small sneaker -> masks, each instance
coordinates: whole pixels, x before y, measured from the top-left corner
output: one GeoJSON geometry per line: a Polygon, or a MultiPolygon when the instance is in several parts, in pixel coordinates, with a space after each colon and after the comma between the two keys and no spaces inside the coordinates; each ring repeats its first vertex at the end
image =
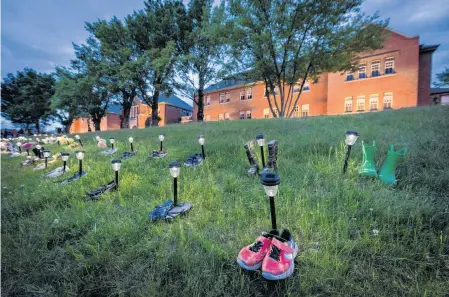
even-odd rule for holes
{"type": "Polygon", "coordinates": [[[263,232],[261,236],[258,237],[254,243],[243,248],[240,252],[237,258],[237,263],[243,268],[247,270],[256,270],[260,268],[265,257],[267,253],[270,249],[272,240],[274,236],[278,236],[279,232],[276,230],[272,230],[268,233],[263,232]]]}
{"type": "Polygon", "coordinates": [[[294,259],[298,252],[298,247],[293,238],[291,234],[288,230],[284,229],[280,237],[276,236],[272,239],[271,249],[264,259],[262,265],[262,275],[265,279],[272,280],[279,280],[284,279],[288,277],[293,274],[294,268],[294,259]]]}

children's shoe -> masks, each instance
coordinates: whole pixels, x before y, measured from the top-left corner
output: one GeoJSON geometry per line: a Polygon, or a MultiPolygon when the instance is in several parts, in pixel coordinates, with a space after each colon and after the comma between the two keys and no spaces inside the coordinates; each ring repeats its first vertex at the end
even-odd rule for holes
{"type": "Polygon", "coordinates": [[[262,235],[258,237],[254,243],[243,248],[240,252],[237,258],[237,262],[243,269],[250,270],[256,270],[260,268],[264,259],[266,255],[270,249],[272,240],[274,236],[278,236],[279,232],[276,230],[272,230],[268,233],[262,233],[262,235]]]}
{"type": "Polygon", "coordinates": [[[284,279],[292,275],[294,271],[294,259],[298,252],[298,247],[293,238],[291,234],[288,230],[284,229],[280,237],[277,236],[273,238],[270,251],[265,257],[262,264],[262,275],[265,279],[272,280],[279,280],[284,279]]]}

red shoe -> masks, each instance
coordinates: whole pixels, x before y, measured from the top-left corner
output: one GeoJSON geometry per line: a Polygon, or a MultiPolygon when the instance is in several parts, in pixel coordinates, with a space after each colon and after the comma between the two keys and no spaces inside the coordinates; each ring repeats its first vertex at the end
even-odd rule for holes
{"type": "Polygon", "coordinates": [[[279,235],[279,232],[276,230],[272,230],[268,233],[263,232],[261,236],[258,237],[254,243],[243,248],[240,252],[237,258],[237,263],[243,268],[247,270],[256,270],[260,268],[265,257],[269,250],[270,250],[273,237],[279,235]]]}
{"type": "Polygon", "coordinates": [[[294,259],[298,252],[298,247],[293,238],[291,234],[288,230],[284,229],[280,237],[277,236],[272,239],[271,251],[267,254],[263,261],[262,266],[262,275],[265,279],[272,280],[279,280],[284,279],[288,277],[293,274],[294,268],[294,259]]]}

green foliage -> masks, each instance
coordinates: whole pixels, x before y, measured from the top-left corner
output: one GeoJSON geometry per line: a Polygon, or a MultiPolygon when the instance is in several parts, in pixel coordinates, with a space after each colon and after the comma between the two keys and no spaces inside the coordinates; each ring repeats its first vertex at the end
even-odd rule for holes
{"type": "Polygon", "coordinates": [[[449,68],[446,68],[444,71],[438,74],[437,73],[437,78],[438,82],[434,83],[435,86],[440,87],[449,86],[449,68]]]}
{"type": "Polygon", "coordinates": [[[317,79],[321,73],[340,71],[354,68],[357,63],[357,54],[364,51],[380,48],[383,40],[382,35],[388,22],[377,21],[378,15],[366,16],[359,11],[362,0],[341,1],[327,0],[299,0],[289,1],[277,0],[269,1],[247,0],[229,0],[229,16],[228,25],[234,28],[232,33],[229,37],[229,41],[233,46],[232,53],[236,59],[235,66],[241,68],[252,81],[264,81],[266,87],[267,99],[273,116],[288,117],[292,115],[298,102],[305,82],[309,79],[317,79]],[[300,92],[294,93],[293,88],[298,88],[300,92]],[[278,98],[274,97],[275,91],[279,94],[278,98]],[[274,108],[278,110],[278,114],[274,113],[274,108]]]}
{"type": "MultiPolygon", "coordinates": [[[[129,150],[129,130],[81,134],[86,154],[83,165],[88,174],[79,181],[62,186],[42,178],[42,172],[17,167],[20,160],[2,155],[1,193],[2,255],[2,296],[312,296],[446,296],[449,285],[449,172],[446,167],[449,156],[448,128],[449,106],[431,106],[354,115],[300,119],[272,119],[199,123],[132,130],[137,156],[123,161],[120,171],[120,191],[104,195],[97,201],[86,200],[86,192],[114,179],[110,163],[111,156],[103,156],[95,146],[94,136],[116,137],[116,147],[121,151],[129,150]],[[257,177],[247,175],[248,164],[243,144],[262,132],[268,140],[279,140],[279,173],[282,181],[275,201],[279,228],[289,228],[300,247],[293,276],[282,282],[268,282],[263,280],[259,272],[243,273],[235,261],[240,248],[254,241],[261,232],[270,229],[269,202],[257,177]],[[189,214],[170,223],[149,221],[147,216],[151,209],[172,197],[172,178],[167,167],[168,162],[176,159],[182,161],[201,150],[196,140],[199,134],[206,135],[206,161],[196,169],[182,167],[178,181],[180,202],[190,202],[194,206],[189,214]],[[376,167],[380,167],[392,142],[398,148],[408,146],[408,154],[396,171],[400,182],[394,187],[386,186],[377,180],[360,177],[357,171],[362,162],[361,140],[373,141],[377,143],[376,167]],[[353,148],[346,176],[341,174],[345,152],[343,136],[347,128],[359,131],[362,135],[353,148]],[[169,153],[167,158],[155,160],[146,156],[158,146],[158,135],[161,131],[166,134],[165,147],[169,153]]],[[[73,153],[69,160],[70,175],[77,171],[77,161],[73,153]]],[[[71,149],[51,144],[48,148],[54,153],[71,149]]],[[[49,170],[62,164],[50,164],[49,170]]]]}
{"type": "Polygon", "coordinates": [[[14,123],[25,124],[27,127],[34,123],[38,132],[40,128],[40,121],[46,119],[50,112],[50,99],[54,92],[54,85],[55,81],[52,75],[39,73],[32,69],[26,68],[22,71],[18,71],[16,75],[9,73],[3,80],[1,84],[1,99],[2,114],[4,115],[14,123]]]}

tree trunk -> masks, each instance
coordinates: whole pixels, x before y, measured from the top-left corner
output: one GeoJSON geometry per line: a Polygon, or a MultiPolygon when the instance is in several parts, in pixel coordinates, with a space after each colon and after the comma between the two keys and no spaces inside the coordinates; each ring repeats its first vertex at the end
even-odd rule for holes
{"type": "Polygon", "coordinates": [[[35,125],[38,135],[40,132],[40,126],[39,121],[38,119],[35,123],[35,125]]]}
{"type": "Polygon", "coordinates": [[[124,129],[128,129],[129,127],[129,121],[130,111],[132,104],[132,102],[129,102],[128,98],[123,104],[123,114],[120,116],[121,120],[121,128],[124,129]]]}
{"type": "Polygon", "coordinates": [[[95,131],[101,131],[101,127],[100,129],[101,125],[100,126],[101,122],[101,118],[99,119],[94,118],[93,120],[92,118],[93,124],[94,122],[95,131]]]}
{"type": "Polygon", "coordinates": [[[200,74],[199,79],[198,98],[198,102],[197,107],[198,105],[197,117],[197,121],[203,121],[204,117],[204,75],[202,74],[200,74]]]}
{"type": "Polygon", "coordinates": [[[157,90],[155,90],[153,97],[152,104],[151,109],[152,107],[152,126],[158,126],[159,119],[158,112],[158,101],[160,92],[158,88],[157,90]]]}
{"type": "Polygon", "coordinates": [[[88,132],[91,132],[91,125],[90,118],[87,118],[87,120],[88,132]]]}

